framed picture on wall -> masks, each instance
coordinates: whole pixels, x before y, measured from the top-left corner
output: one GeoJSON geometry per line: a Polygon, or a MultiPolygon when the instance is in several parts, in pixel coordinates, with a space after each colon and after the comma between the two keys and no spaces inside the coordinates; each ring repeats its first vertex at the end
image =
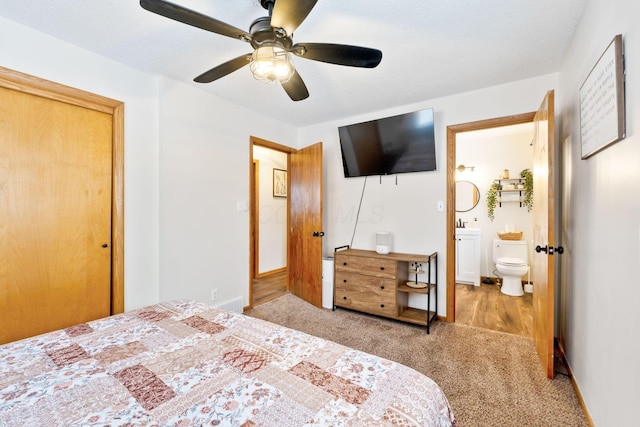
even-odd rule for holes
{"type": "Polygon", "coordinates": [[[580,107],[581,156],[584,160],[625,137],[625,107],[623,43],[622,34],[614,37],[585,80],[579,91],[580,107]]]}
{"type": "Polygon", "coordinates": [[[274,167],[273,172],[273,197],[277,197],[286,198],[287,196],[287,170],[275,169],[274,167]]]}

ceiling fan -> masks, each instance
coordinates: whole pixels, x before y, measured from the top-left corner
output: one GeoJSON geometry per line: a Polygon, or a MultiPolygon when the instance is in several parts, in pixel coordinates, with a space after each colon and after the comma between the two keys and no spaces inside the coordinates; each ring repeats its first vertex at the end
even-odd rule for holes
{"type": "Polygon", "coordinates": [[[293,102],[306,99],[309,95],[306,85],[291,62],[290,53],[302,58],[345,66],[373,68],[379,64],[382,58],[382,52],[376,49],[348,45],[324,43],[293,43],[293,33],[308,15],[318,0],[259,0],[262,7],[268,10],[269,16],[259,18],[253,21],[248,32],[242,30],[208,16],[164,0],[140,0],[140,5],[146,10],[171,19],[218,34],[250,43],[255,52],[240,56],[215,67],[196,77],[194,81],[201,83],[209,83],[227,75],[249,64],[254,77],[265,82],[279,82],[293,102]]]}

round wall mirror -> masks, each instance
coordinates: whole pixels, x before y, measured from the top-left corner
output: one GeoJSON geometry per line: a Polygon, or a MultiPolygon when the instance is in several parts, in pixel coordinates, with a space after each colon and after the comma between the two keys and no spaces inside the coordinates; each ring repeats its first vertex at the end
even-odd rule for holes
{"type": "Polygon", "coordinates": [[[476,185],[469,181],[456,181],[456,203],[455,208],[456,212],[466,212],[471,210],[476,207],[479,201],[480,197],[480,193],[476,185]]]}

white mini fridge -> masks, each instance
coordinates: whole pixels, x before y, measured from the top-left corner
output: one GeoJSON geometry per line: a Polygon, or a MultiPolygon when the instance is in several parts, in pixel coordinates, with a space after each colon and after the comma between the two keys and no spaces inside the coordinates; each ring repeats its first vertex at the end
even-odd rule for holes
{"type": "Polygon", "coordinates": [[[334,259],[331,257],[324,257],[322,264],[322,308],[333,309],[334,283],[334,259]]]}

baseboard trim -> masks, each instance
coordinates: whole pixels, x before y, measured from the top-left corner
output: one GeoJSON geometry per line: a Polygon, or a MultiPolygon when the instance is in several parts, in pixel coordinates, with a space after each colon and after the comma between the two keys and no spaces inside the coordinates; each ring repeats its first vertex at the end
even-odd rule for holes
{"type": "MultiPolygon", "coordinates": [[[[481,276],[479,281],[483,284],[501,284],[502,278],[498,277],[490,276],[481,276]],[[494,283],[485,283],[485,281],[490,281],[494,283]]],[[[522,285],[529,284],[533,284],[533,282],[529,282],[526,280],[522,280],[522,285]]]]}
{"type": "Polygon", "coordinates": [[[261,279],[269,276],[287,271],[287,267],[285,265],[285,267],[261,273],[254,277],[260,279],[261,279]]]}
{"type": "Polygon", "coordinates": [[[568,375],[571,381],[571,383],[584,415],[587,422],[590,427],[595,427],[594,423],[592,419],[579,387],[573,374],[570,365],[565,356],[565,353],[563,348],[558,339],[558,348],[562,355],[564,365],[567,370],[568,375]]]}
{"type": "Polygon", "coordinates": [[[587,422],[590,427],[596,427],[590,415],[587,407],[574,376],[572,374],[571,378],[571,382],[574,389],[580,405],[583,411],[583,413],[587,422]]]}

